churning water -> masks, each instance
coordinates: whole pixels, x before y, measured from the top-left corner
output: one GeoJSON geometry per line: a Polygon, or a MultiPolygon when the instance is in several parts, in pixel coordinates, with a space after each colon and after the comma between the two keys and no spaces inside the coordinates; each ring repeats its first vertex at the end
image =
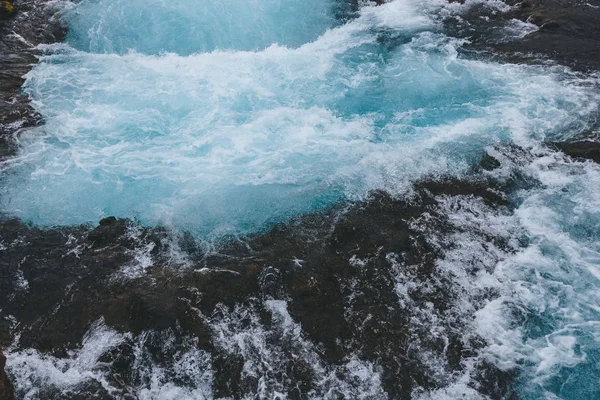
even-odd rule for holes
{"type": "Polygon", "coordinates": [[[337,28],[331,15],[333,2],[284,0],[251,2],[233,1],[195,7],[195,2],[84,2],[65,12],[71,27],[68,43],[50,46],[38,66],[29,74],[25,89],[39,112],[47,118],[44,126],[23,136],[19,156],[10,163],[2,209],[35,223],[51,225],[93,222],[105,216],[134,217],[146,224],[161,223],[205,235],[248,232],[344,198],[359,199],[372,189],[383,189],[396,193],[407,189],[408,182],[425,174],[460,173],[486,144],[556,135],[580,127],[595,104],[589,93],[561,79],[558,74],[520,66],[494,64],[457,58],[458,41],[442,35],[438,20],[444,3],[397,1],[381,7],[365,7],[357,18],[337,28]]]}
{"type": "MultiPolygon", "coordinates": [[[[396,0],[379,7],[365,6],[348,21],[335,17],[345,12],[335,0],[252,0],[196,1],[86,0],[64,8],[70,30],[66,43],[46,46],[39,64],[28,75],[24,89],[46,123],[21,135],[19,155],[3,164],[1,211],[40,225],[86,224],[110,215],[135,218],[145,224],[161,224],[205,238],[258,231],[294,215],[322,208],[344,199],[359,200],[372,190],[384,190],[398,196],[410,190],[410,183],[426,175],[464,175],[488,145],[511,142],[538,152],[541,157],[521,168],[541,182],[537,189],[516,194],[520,205],[513,216],[484,223],[528,240],[527,248],[503,259],[489,275],[472,278],[464,287],[495,287],[503,295],[476,313],[475,327],[491,343],[485,351],[491,361],[506,368],[518,366],[521,398],[594,398],[600,391],[600,169],[597,165],[569,161],[542,148],[543,140],[565,138],[586,130],[600,104],[596,80],[578,78],[563,69],[494,63],[458,56],[461,41],[444,35],[441,19],[464,7],[439,0],[396,0]]],[[[464,234],[465,247],[446,268],[460,269],[460,262],[479,249],[466,244],[479,239],[464,234]]],[[[431,394],[432,398],[456,398],[466,386],[457,385],[431,394]]],[[[450,207],[448,211],[460,224],[464,216],[450,207]]]]}

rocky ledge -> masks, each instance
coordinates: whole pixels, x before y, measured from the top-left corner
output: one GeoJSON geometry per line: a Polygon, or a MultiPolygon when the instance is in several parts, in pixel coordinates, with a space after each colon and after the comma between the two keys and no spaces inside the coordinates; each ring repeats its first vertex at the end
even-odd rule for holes
{"type": "Polygon", "coordinates": [[[513,17],[538,25],[540,29],[527,35],[523,39],[513,43],[496,46],[497,49],[512,55],[517,58],[543,55],[547,58],[576,70],[585,72],[600,70],[600,24],[600,0],[531,0],[507,2],[514,5],[513,17]]]}
{"type": "Polygon", "coordinates": [[[600,163],[600,143],[591,139],[586,140],[579,140],[567,142],[555,142],[551,143],[551,146],[571,157],[575,159],[586,159],[591,160],[597,163],[600,163]]]}
{"type": "Polygon", "coordinates": [[[459,19],[451,18],[445,22],[452,36],[467,38],[471,42],[464,47],[474,52],[483,53],[484,57],[513,62],[544,63],[558,63],[569,67],[576,71],[588,72],[600,70],[600,54],[597,50],[600,45],[600,0],[506,0],[502,3],[496,3],[496,7],[491,7],[484,2],[474,4],[461,0],[452,2],[467,4],[459,19]],[[514,24],[515,21],[534,25],[538,29],[525,30],[514,24]],[[510,26],[514,31],[511,39],[510,26]]]}

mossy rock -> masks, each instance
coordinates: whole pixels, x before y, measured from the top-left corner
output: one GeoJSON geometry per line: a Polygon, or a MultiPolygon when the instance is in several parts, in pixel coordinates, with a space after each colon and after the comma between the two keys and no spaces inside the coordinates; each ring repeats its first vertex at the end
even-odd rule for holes
{"type": "Polygon", "coordinates": [[[16,13],[16,9],[14,5],[9,1],[5,0],[0,0],[0,19],[6,19],[10,18],[16,13]]]}

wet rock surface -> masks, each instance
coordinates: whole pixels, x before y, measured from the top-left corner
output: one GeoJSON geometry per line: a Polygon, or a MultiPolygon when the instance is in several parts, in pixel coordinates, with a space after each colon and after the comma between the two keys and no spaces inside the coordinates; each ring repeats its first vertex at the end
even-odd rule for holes
{"type": "Polygon", "coordinates": [[[449,18],[445,24],[453,36],[467,38],[471,42],[465,47],[470,51],[501,60],[512,62],[528,62],[532,63],[547,62],[558,63],[569,67],[577,71],[596,71],[600,69],[600,55],[597,50],[600,45],[600,1],[596,0],[587,1],[579,0],[527,0],[523,1],[507,0],[504,4],[490,7],[484,3],[454,2],[464,5],[464,10],[459,13],[460,18],[449,18]],[[538,29],[526,29],[525,23],[534,25],[538,29]]]}
{"type": "MultiPolygon", "coordinates": [[[[342,205],[326,212],[304,216],[243,241],[232,240],[222,244],[218,252],[202,250],[186,236],[174,238],[166,230],[140,228],[125,220],[106,218],[96,228],[80,227],[49,229],[30,227],[15,219],[1,222],[2,239],[0,316],[2,345],[13,344],[13,352],[30,348],[54,357],[67,359],[86,342],[86,334],[97,322],[128,337],[101,355],[103,372],[120,398],[135,395],[135,389],[148,383],[135,366],[142,348],[147,362],[169,370],[179,354],[194,348],[205,353],[213,370],[215,395],[237,398],[258,391],[265,380],[282,381],[289,398],[308,398],[322,379],[310,361],[312,356],[326,369],[342,373],[349,360],[357,359],[377,365],[383,389],[389,398],[410,398],[415,390],[430,390],[447,385],[450,376],[466,373],[473,374],[476,390],[493,398],[513,398],[511,371],[503,371],[475,356],[484,343],[475,335],[465,335],[464,327],[471,323],[472,311],[494,297],[495,293],[468,293],[438,265],[455,245],[450,238],[462,229],[449,219],[445,207],[465,207],[473,212],[510,213],[505,186],[476,171],[471,180],[444,179],[426,180],[416,184],[412,195],[402,200],[377,192],[365,203],[342,205]],[[247,364],[260,362],[261,355],[227,347],[248,329],[255,335],[264,335],[265,345],[277,348],[278,360],[268,359],[286,378],[262,371],[247,374],[247,364]],[[458,306],[467,296],[473,309],[466,313],[458,306]],[[465,371],[465,361],[469,359],[475,363],[474,371],[465,371]],[[286,324],[298,324],[291,339],[286,324]],[[171,256],[175,253],[185,254],[185,261],[171,256]]],[[[71,394],[47,386],[43,398],[77,398],[82,393],[96,393],[99,399],[114,396],[92,379],[71,394]]],[[[492,235],[474,226],[473,235],[488,235],[489,245],[509,255],[513,250],[506,238],[492,235]]],[[[471,260],[468,273],[474,276],[492,267],[482,260],[471,260]]]]}
{"type": "MultiPolygon", "coordinates": [[[[14,153],[16,146],[13,134],[20,129],[35,125],[41,120],[29,103],[29,99],[21,93],[21,87],[24,81],[23,77],[37,61],[34,47],[40,44],[54,43],[63,39],[66,31],[58,19],[51,2],[46,0],[35,0],[33,1],[18,1],[11,3],[13,7],[11,18],[4,20],[0,20],[0,160],[14,153]]],[[[0,5],[8,2],[0,2],[0,5]]]]}
{"type": "Polygon", "coordinates": [[[0,400],[14,400],[14,389],[12,384],[5,371],[6,362],[6,358],[0,348],[0,400]]]}
{"type": "Polygon", "coordinates": [[[600,46],[600,0],[578,0],[574,1],[560,0],[526,0],[521,2],[515,2],[512,14],[515,18],[533,23],[539,27],[538,31],[526,35],[523,39],[510,44],[498,45],[497,49],[512,54],[518,58],[521,54],[530,55],[542,55],[554,61],[580,71],[600,70],[600,55],[597,50],[600,46]]]}
{"type": "MultiPolygon", "coordinates": [[[[445,30],[451,36],[468,40],[461,49],[465,56],[503,62],[566,66],[573,71],[596,75],[600,69],[600,0],[528,0],[522,1],[512,0],[491,4],[456,0],[449,2],[457,5],[457,14],[444,19],[445,30]]],[[[595,148],[599,135],[584,134],[580,137],[557,143],[549,143],[550,147],[564,152],[576,158],[598,159],[595,148]]],[[[596,121],[590,121],[590,130],[597,131],[600,127],[600,118],[596,117],[596,121]]],[[[589,83],[597,86],[597,81],[589,83]]]]}
{"type": "Polygon", "coordinates": [[[566,142],[554,142],[550,144],[553,147],[571,157],[575,159],[586,159],[591,160],[597,163],[600,163],[600,143],[591,138],[587,140],[581,140],[566,142]]]}

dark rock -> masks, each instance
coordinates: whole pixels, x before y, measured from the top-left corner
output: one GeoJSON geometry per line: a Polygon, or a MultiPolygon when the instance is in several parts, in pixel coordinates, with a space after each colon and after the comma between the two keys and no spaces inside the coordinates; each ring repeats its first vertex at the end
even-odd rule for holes
{"type": "MultiPolygon", "coordinates": [[[[576,70],[581,71],[600,70],[600,54],[597,50],[600,45],[600,0],[592,0],[584,2],[576,2],[564,0],[532,0],[519,7],[514,7],[509,16],[525,21],[531,22],[539,26],[539,30],[528,35],[520,40],[495,46],[495,49],[525,60],[533,55],[540,55],[576,70]]],[[[508,3],[517,5],[517,0],[508,3]]]]}
{"type": "Polygon", "coordinates": [[[108,217],[101,220],[98,227],[97,227],[88,234],[88,238],[96,247],[103,246],[116,241],[124,236],[127,230],[127,221],[120,219],[119,220],[114,217],[108,217]]]}
{"type": "Polygon", "coordinates": [[[435,179],[418,182],[415,186],[421,189],[427,190],[437,195],[448,195],[452,196],[467,195],[476,196],[482,198],[488,204],[495,206],[508,206],[509,203],[504,195],[494,189],[488,181],[475,179],[471,180],[460,180],[451,178],[445,179],[435,179]]]}
{"type": "Polygon", "coordinates": [[[0,20],[7,19],[13,17],[16,12],[14,5],[9,1],[7,0],[3,0],[1,1],[0,2],[0,20]]]}
{"type": "MultiPolygon", "coordinates": [[[[460,19],[452,17],[445,20],[446,31],[452,36],[468,38],[469,42],[464,45],[462,51],[466,52],[472,57],[484,57],[506,62],[548,63],[555,62],[583,72],[600,70],[600,54],[597,50],[600,45],[600,0],[583,1],[555,0],[533,0],[529,1],[505,0],[506,4],[512,7],[508,10],[500,11],[483,3],[471,4],[465,7],[460,19]],[[538,30],[530,33],[521,38],[507,38],[503,28],[514,19],[538,25],[538,30]]],[[[462,0],[453,2],[463,4],[462,0]]]]}
{"type": "Polygon", "coordinates": [[[488,154],[485,154],[482,158],[479,164],[479,166],[483,169],[487,171],[491,171],[496,169],[500,167],[501,165],[500,161],[488,154]]]}
{"type": "Polygon", "coordinates": [[[588,159],[600,164],[600,142],[589,140],[582,140],[584,141],[562,142],[553,142],[549,145],[571,157],[577,159],[588,159]]]}
{"type": "Polygon", "coordinates": [[[6,358],[0,348],[0,400],[15,400],[14,392],[14,388],[12,384],[5,371],[6,362],[6,358]]]}
{"type": "Polygon", "coordinates": [[[0,160],[13,154],[16,150],[14,134],[22,128],[35,126],[40,122],[41,118],[32,108],[27,97],[21,93],[21,87],[24,81],[23,77],[37,61],[38,50],[34,48],[39,44],[54,43],[63,39],[66,33],[66,29],[55,15],[58,9],[50,6],[51,0],[35,0],[24,2],[17,2],[19,13],[8,12],[7,4],[12,4],[7,1],[0,0],[0,14],[5,15],[10,14],[11,18],[7,20],[0,19],[0,160]]]}
{"type": "Polygon", "coordinates": [[[492,365],[483,361],[481,367],[477,369],[478,378],[477,381],[479,384],[477,388],[479,392],[487,396],[492,399],[513,400],[518,400],[521,398],[516,391],[514,382],[517,377],[516,372],[511,370],[505,371],[494,368],[488,368],[492,365]],[[499,398],[498,393],[504,394],[499,398]]]}
{"type": "MultiPolygon", "coordinates": [[[[7,343],[19,335],[18,348],[33,348],[61,358],[80,346],[85,332],[99,319],[118,332],[129,332],[134,340],[144,338],[143,350],[154,363],[169,371],[169,356],[163,354],[165,346],[181,346],[193,338],[194,346],[210,353],[215,375],[215,389],[220,396],[240,397],[258,389],[258,378],[242,373],[245,360],[240,354],[228,352],[215,344],[214,321],[230,321],[232,311],[240,307],[246,310],[237,329],[259,323],[268,339],[281,353],[283,376],[270,379],[295,381],[296,392],[290,391],[290,397],[308,392],[315,383],[312,369],[296,356],[298,343],[286,342],[263,300],[285,300],[290,317],[302,328],[303,336],[316,345],[325,365],[340,366],[353,356],[378,364],[386,392],[392,398],[409,398],[416,388],[433,389],[445,383],[427,371],[420,359],[419,351],[433,352],[444,362],[438,367],[450,374],[462,370],[462,356],[472,356],[484,343],[464,343],[461,338],[464,321],[457,317],[445,322],[449,348],[441,338],[430,337],[426,325],[414,324],[421,307],[444,316],[455,300],[451,281],[436,272],[435,263],[445,253],[428,241],[433,231],[440,235],[451,234],[455,229],[438,205],[444,199],[479,199],[494,210],[503,210],[507,203],[501,187],[480,175],[472,180],[432,179],[416,183],[413,197],[398,200],[383,193],[373,193],[369,200],[355,204],[342,204],[322,212],[300,217],[265,233],[223,244],[218,253],[201,254],[191,245],[193,267],[178,267],[162,256],[167,253],[164,230],[137,227],[137,236],[127,235],[128,221],[108,217],[91,231],[86,226],[45,230],[26,226],[16,220],[4,221],[0,227],[6,246],[0,268],[6,275],[0,297],[0,318],[10,315],[19,322],[18,328],[7,329],[7,343]],[[396,289],[398,270],[411,276],[415,285],[410,295],[413,305],[410,309],[399,307],[396,289]],[[123,269],[136,264],[135,253],[152,246],[152,265],[134,277],[123,276],[123,269]],[[415,225],[415,221],[425,218],[427,232],[415,225]],[[419,341],[418,351],[413,344],[416,337],[419,341]]],[[[130,369],[139,362],[139,350],[130,351],[134,343],[126,342],[105,355],[108,379],[126,395],[135,395],[126,389],[144,384],[141,376],[130,369]]],[[[105,396],[104,389],[88,384],[77,388],[79,395],[105,396]]],[[[507,389],[508,378],[490,388],[492,398],[500,398],[507,389]]],[[[485,365],[481,376],[489,379],[500,374],[493,365],[485,365]]],[[[46,398],[76,398],[47,388],[46,398]]],[[[486,242],[502,244],[501,238],[489,237],[486,242]]],[[[474,273],[485,266],[475,264],[469,267],[474,273]]]]}

